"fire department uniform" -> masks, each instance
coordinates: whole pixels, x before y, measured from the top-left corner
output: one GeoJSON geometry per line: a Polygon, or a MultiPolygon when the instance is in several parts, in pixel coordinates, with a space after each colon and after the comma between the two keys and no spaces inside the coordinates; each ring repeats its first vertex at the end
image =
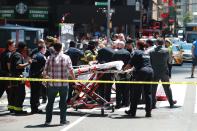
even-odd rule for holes
{"type": "MultiPolygon", "coordinates": [[[[13,108],[14,106],[15,113],[25,113],[22,108],[23,108],[23,104],[25,97],[25,86],[24,81],[12,81],[11,86],[12,86],[11,89],[11,100],[10,104],[13,108]]],[[[19,69],[18,70],[17,65],[22,64],[24,64],[24,57],[19,52],[15,52],[11,55],[10,62],[10,68],[11,76],[14,77],[22,77],[24,70],[25,69],[19,69]]]]}
{"type": "MultiPolygon", "coordinates": [[[[10,74],[9,73],[8,65],[10,57],[12,53],[13,52],[8,51],[10,50],[6,50],[1,54],[0,58],[1,64],[1,76],[4,77],[9,77],[10,74]]],[[[11,99],[10,94],[10,90],[9,85],[10,87],[10,81],[0,81],[1,86],[0,91],[0,98],[3,94],[5,90],[7,94],[8,104],[8,111],[9,109],[12,113],[13,108],[14,109],[10,104],[11,100],[10,97],[11,99]]]]}

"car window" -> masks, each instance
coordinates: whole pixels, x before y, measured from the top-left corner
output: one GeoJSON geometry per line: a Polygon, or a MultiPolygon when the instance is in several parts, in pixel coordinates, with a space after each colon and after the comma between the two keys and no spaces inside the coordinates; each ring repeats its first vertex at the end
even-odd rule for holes
{"type": "Polygon", "coordinates": [[[192,46],[193,45],[187,44],[185,44],[181,46],[183,50],[191,50],[192,46]]]}
{"type": "Polygon", "coordinates": [[[174,46],[176,45],[172,46],[172,50],[175,51],[180,51],[180,47],[178,46],[174,46]]]}

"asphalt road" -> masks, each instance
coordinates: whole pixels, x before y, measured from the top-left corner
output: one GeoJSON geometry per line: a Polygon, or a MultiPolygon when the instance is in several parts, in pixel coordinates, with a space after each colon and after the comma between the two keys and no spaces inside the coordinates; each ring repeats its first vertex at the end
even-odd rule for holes
{"type": "MultiPolygon", "coordinates": [[[[58,104],[59,98],[56,98],[56,101],[54,105],[54,113],[52,122],[50,127],[44,127],[43,124],[45,120],[45,113],[41,114],[37,114],[24,116],[18,116],[10,115],[6,108],[7,102],[5,98],[0,99],[0,130],[3,131],[22,131],[26,130],[31,131],[43,130],[50,131],[59,131],[57,130],[66,131],[122,131],[171,131],[197,131],[197,125],[196,123],[197,119],[197,99],[196,95],[197,93],[196,89],[196,85],[171,85],[174,99],[177,100],[176,108],[170,109],[167,101],[161,101],[157,102],[157,108],[152,111],[152,118],[146,118],[145,116],[144,105],[139,105],[136,118],[131,118],[125,115],[124,112],[128,107],[115,110],[115,112],[111,112],[111,110],[105,110],[105,114],[103,117],[101,114],[100,108],[92,109],[80,109],[77,111],[71,108],[68,109],[67,118],[70,122],[70,125],[60,126],[59,123],[59,113],[58,104]]],[[[196,81],[197,78],[190,78],[191,63],[185,63],[181,66],[173,66],[172,72],[172,76],[171,81],[196,81]]],[[[29,102],[29,94],[28,92],[25,101],[25,109],[30,111],[29,102]]],[[[162,87],[163,86],[159,85],[158,93],[163,94],[162,87]]],[[[44,110],[46,105],[43,104],[39,107],[44,110]]]]}

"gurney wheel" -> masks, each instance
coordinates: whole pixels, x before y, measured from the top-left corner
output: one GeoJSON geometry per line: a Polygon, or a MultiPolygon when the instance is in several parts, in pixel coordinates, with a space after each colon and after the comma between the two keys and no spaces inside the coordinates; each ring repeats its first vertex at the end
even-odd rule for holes
{"type": "Polygon", "coordinates": [[[104,115],[104,108],[101,108],[101,115],[104,115]]]}

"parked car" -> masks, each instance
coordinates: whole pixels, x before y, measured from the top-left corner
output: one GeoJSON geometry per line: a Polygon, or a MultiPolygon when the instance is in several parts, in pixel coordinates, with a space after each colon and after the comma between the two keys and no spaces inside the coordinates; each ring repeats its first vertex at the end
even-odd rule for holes
{"type": "Polygon", "coordinates": [[[175,65],[182,65],[183,63],[183,52],[180,47],[180,45],[174,44],[172,46],[173,56],[173,60],[172,64],[175,65]]]}
{"type": "Polygon", "coordinates": [[[183,41],[177,41],[174,43],[173,44],[181,45],[180,46],[184,44],[187,44],[187,42],[183,41]]]}
{"type": "Polygon", "coordinates": [[[191,50],[192,48],[192,44],[183,44],[181,45],[181,49],[183,52],[183,61],[186,62],[192,62],[192,54],[191,50]]]}
{"type": "Polygon", "coordinates": [[[165,40],[167,40],[167,39],[171,41],[172,44],[176,44],[181,41],[178,37],[166,37],[165,40]]]}

